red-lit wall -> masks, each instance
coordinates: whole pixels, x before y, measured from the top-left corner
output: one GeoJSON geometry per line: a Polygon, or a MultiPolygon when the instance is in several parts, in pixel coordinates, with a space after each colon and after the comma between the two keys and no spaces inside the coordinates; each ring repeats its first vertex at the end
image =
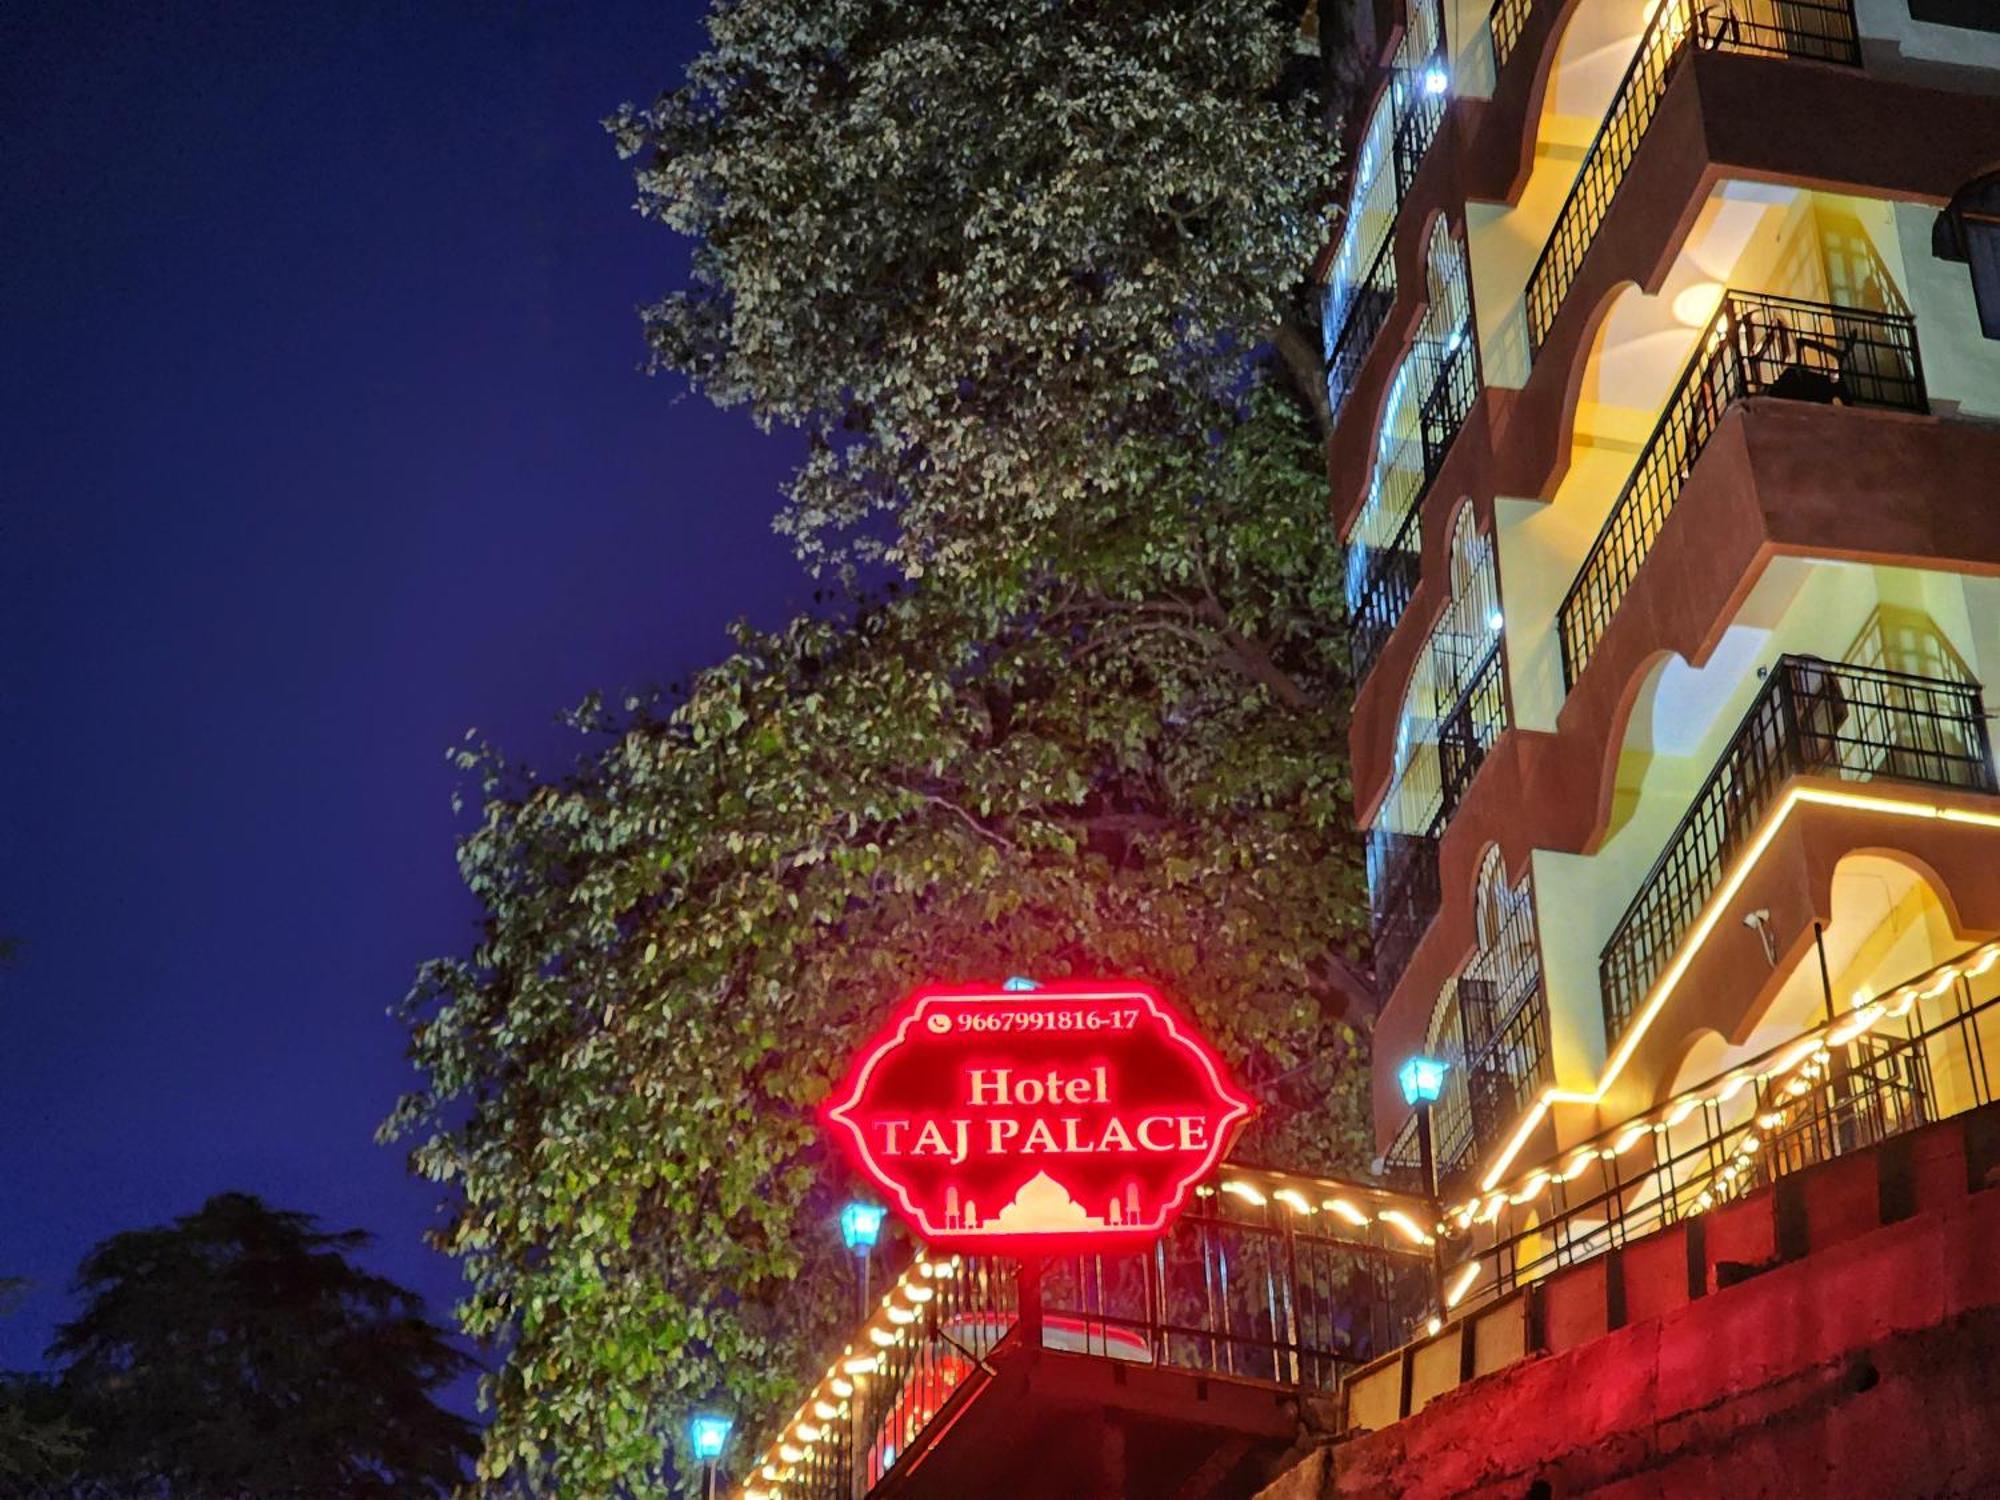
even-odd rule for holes
{"type": "Polygon", "coordinates": [[[2000,1189],[2000,1115],[1992,1107],[1892,1145],[1829,1164],[1709,1217],[1550,1278],[1537,1312],[1544,1352],[1447,1392],[1407,1419],[1323,1449],[1262,1493],[1260,1500],[1329,1500],[1338,1497],[1666,1500],[1670,1497],[1929,1497],[2000,1496],[2000,1189]]]}

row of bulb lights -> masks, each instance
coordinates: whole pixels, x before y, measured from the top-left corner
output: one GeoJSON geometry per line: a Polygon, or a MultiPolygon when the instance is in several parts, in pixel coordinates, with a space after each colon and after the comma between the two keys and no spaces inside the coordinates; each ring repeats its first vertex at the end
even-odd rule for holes
{"type": "Polygon", "coordinates": [[[802,1464],[808,1461],[818,1444],[834,1436],[837,1424],[847,1419],[858,1386],[879,1370],[885,1353],[907,1340],[909,1326],[916,1323],[938,1290],[935,1283],[952,1279],[963,1269],[961,1256],[917,1259],[883,1298],[855,1344],[849,1344],[830,1366],[765,1457],[754,1480],[741,1490],[741,1500],[783,1500],[784,1488],[802,1464]]]}
{"type": "MultiPolygon", "coordinates": [[[[935,1283],[955,1277],[964,1265],[960,1256],[945,1259],[918,1259],[883,1298],[860,1335],[865,1345],[849,1344],[832,1364],[766,1455],[753,1480],[741,1490],[741,1500],[784,1500],[784,1488],[820,1443],[828,1439],[849,1414],[857,1386],[878,1371],[884,1353],[900,1344],[936,1293],[935,1283]]],[[[1326,1212],[1357,1229],[1385,1223],[1413,1246],[1431,1246],[1435,1239],[1406,1209],[1385,1207],[1372,1215],[1347,1197],[1326,1198],[1316,1205],[1294,1185],[1279,1186],[1268,1192],[1246,1178],[1230,1177],[1213,1187],[1197,1187],[1197,1196],[1212,1197],[1218,1190],[1258,1207],[1275,1200],[1301,1216],[1326,1212]]]]}
{"type": "MultiPolygon", "coordinates": [[[[1466,1233],[1476,1224],[1492,1224],[1508,1208],[1527,1204],[1558,1183],[1571,1181],[1596,1163],[1615,1160],[1650,1136],[1665,1137],[1707,1103],[1719,1108],[1753,1085],[1773,1084],[1767,1108],[1741,1136],[1718,1174],[1681,1212],[1687,1216],[1703,1213],[1750,1183],[1755,1158],[1772,1132],[1783,1127],[1791,1110],[1825,1079],[1834,1048],[1842,1047],[1881,1024],[1903,1020],[1915,1005],[1943,994],[1961,977],[1969,980],[1985,974],[2000,962],[2000,941],[1974,951],[1963,964],[1946,964],[1923,980],[1899,987],[1881,1000],[1861,991],[1849,1016],[1815,1029],[1783,1053],[1767,1070],[1741,1069],[1730,1072],[1717,1084],[1691,1090],[1662,1105],[1657,1117],[1643,1116],[1629,1123],[1607,1144],[1592,1143],[1577,1149],[1559,1169],[1543,1167],[1530,1171],[1512,1188],[1502,1188],[1449,1209],[1439,1233],[1466,1233]]],[[[1456,1308],[1479,1278],[1482,1263],[1475,1257],[1462,1264],[1444,1298],[1446,1311],[1456,1308]]],[[[1439,1320],[1431,1319],[1430,1332],[1438,1332],[1439,1320]]]]}

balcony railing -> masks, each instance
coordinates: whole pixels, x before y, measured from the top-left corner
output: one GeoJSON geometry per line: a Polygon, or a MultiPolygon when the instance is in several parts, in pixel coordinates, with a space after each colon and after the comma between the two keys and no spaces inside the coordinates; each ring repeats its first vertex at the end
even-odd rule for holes
{"type": "Polygon", "coordinates": [[[1410,354],[1416,369],[1430,373],[1429,387],[1419,402],[1414,443],[1407,439],[1393,459],[1379,459],[1378,492],[1371,503],[1378,513],[1397,518],[1394,532],[1386,547],[1351,541],[1349,620],[1350,671],[1356,683],[1366,677],[1414,596],[1419,579],[1421,504],[1479,393],[1480,373],[1476,344],[1469,321],[1453,332],[1442,351],[1421,343],[1410,354]],[[1421,468],[1410,460],[1421,457],[1421,468]]]}
{"type": "Polygon", "coordinates": [[[1460,1312],[1502,1297],[1562,1266],[1580,1262],[1733,1200],[1784,1175],[1876,1145],[1899,1134],[1994,1102],[2000,1051],[2000,944],[1988,944],[1895,986],[1878,1000],[1856,995],[1853,1008],[1532,1168],[1519,1168],[1489,1194],[1452,1207],[1447,1216],[1447,1256],[1462,1265],[1445,1276],[1460,1312]]]}
{"type": "Polygon", "coordinates": [[[1503,67],[1515,48],[1536,5],[1537,0],[1496,0],[1490,15],[1490,28],[1496,73],[1503,67]]]}
{"type": "Polygon", "coordinates": [[[1405,834],[1379,829],[1370,831],[1367,848],[1374,975],[1378,1000],[1384,1000],[1394,991],[1442,901],[1436,833],[1405,834]]]}
{"type": "MultiPolygon", "coordinates": [[[[1533,900],[1526,888],[1506,894],[1498,932],[1482,932],[1482,947],[1440,993],[1424,1050],[1447,1064],[1440,1096],[1433,1107],[1435,1162],[1441,1194],[1447,1198],[1463,1190],[1488,1151],[1508,1132],[1550,1078],[1549,1026],[1533,900]]],[[[1394,1145],[1387,1161],[1398,1170],[1421,1175],[1413,1131],[1394,1145]]]]}
{"type": "Polygon", "coordinates": [[[1477,662],[1465,676],[1458,696],[1438,723],[1437,736],[1440,764],[1441,802],[1437,830],[1451,819],[1490,747],[1509,722],[1499,638],[1495,637],[1477,662]]]}
{"type": "Polygon", "coordinates": [[[1531,350],[1538,352],[1663,100],[1678,65],[1691,48],[1859,65],[1861,58],[1852,0],[1662,0],[1640,42],[1526,286],[1526,318],[1531,350]]]}
{"type": "Polygon", "coordinates": [[[1216,1378],[1311,1390],[1330,1390],[1343,1373],[1408,1338],[1429,1304],[1432,1272],[1424,1225],[1435,1221],[1430,1204],[1374,1185],[1225,1166],[1151,1252],[1051,1259],[1037,1278],[1018,1261],[982,1257],[919,1259],[823,1377],[749,1478],[743,1494],[779,1492],[790,1500],[856,1500],[937,1442],[992,1378],[997,1364],[1022,1346],[1216,1378]]]}
{"type": "Polygon", "coordinates": [[[1388,222],[1377,227],[1368,207],[1376,178],[1368,175],[1372,158],[1365,139],[1358,156],[1362,165],[1347,207],[1349,227],[1344,231],[1336,266],[1367,255],[1369,267],[1358,280],[1343,286],[1337,278],[1328,288],[1324,315],[1328,401],[1336,419],[1396,297],[1395,218],[1443,118],[1450,84],[1438,0],[1412,0],[1408,27],[1391,66],[1383,109],[1388,110],[1384,146],[1388,159],[1388,222]],[[1370,251],[1360,249],[1367,237],[1379,231],[1382,241],[1370,251]]]}
{"type": "Polygon", "coordinates": [[[1764,396],[1925,411],[1927,402],[1914,321],[1906,316],[1734,291],[1728,293],[1698,343],[1627,483],[1617,499],[1557,614],[1565,687],[1573,688],[1652,547],[1696,462],[1727,410],[1741,399],[1764,396]]]}
{"type": "MultiPolygon", "coordinates": [[[[1365,275],[1348,290],[1348,300],[1327,360],[1327,390],[1330,409],[1337,416],[1354,384],[1360,370],[1395,301],[1397,286],[1394,234],[1386,234],[1365,275]]],[[[1330,299],[1335,292],[1329,287],[1326,294],[1330,299]]]]}
{"type": "Polygon", "coordinates": [[[1385,999],[1394,991],[1442,900],[1437,854],[1441,837],[1484,758],[1509,723],[1499,639],[1495,638],[1461,682],[1456,698],[1436,719],[1436,783],[1405,805],[1406,783],[1401,777],[1388,797],[1422,834],[1405,833],[1379,825],[1368,834],[1367,867],[1377,997],[1385,999]]]}
{"type": "Polygon", "coordinates": [[[1858,781],[1888,779],[1992,793],[1995,783],[1981,691],[1977,685],[1797,656],[1781,657],[1599,957],[1606,1044],[1614,1047],[1702,908],[1792,777],[1809,773],[1858,781]]]}
{"type": "Polygon", "coordinates": [[[1348,639],[1351,678],[1357,684],[1367,676],[1414,596],[1420,579],[1420,508],[1419,497],[1408,502],[1395,535],[1386,547],[1368,548],[1358,542],[1349,544],[1360,552],[1361,580],[1356,597],[1349,607],[1348,639]]]}

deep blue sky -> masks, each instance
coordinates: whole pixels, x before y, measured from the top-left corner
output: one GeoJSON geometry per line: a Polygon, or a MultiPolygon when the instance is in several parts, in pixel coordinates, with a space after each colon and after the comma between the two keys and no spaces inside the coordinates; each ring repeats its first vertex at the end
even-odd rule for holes
{"type": "Polygon", "coordinates": [[[391,1006],[423,957],[467,946],[475,913],[455,879],[448,748],[472,725],[545,766],[570,753],[552,717],[590,689],[664,680],[720,652],[731,617],[773,622],[810,593],[768,521],[796,448],[645,375],[635,309],[683,274],[684,248],[631,213],[632,187],[598,120],[676,80],[699,35],[697,2],[102,5],[13,0],[0,9],[0,887],[0,928],[25,946],[0,983],[0,1270],[38,1283],[22,1314],[0,1323],[0,1368],[35,1364],[79,1256],[104,1234],[189,1211],[215,1190],[241,1188],[379,1235],[373,1263],[448,1308],[458,1275],[419,1243],[436,1197],[370,1134],[409,1079],[391,1006]]]}

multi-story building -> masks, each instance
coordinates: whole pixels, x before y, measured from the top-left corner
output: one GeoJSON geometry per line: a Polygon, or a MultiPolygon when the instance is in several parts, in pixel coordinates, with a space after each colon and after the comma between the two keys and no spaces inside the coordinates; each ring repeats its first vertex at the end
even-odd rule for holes
{"type": "Polygon", "coordinates": [[[2000,1477],[1982,1350],[1999,1346],[2000,1110],[2000,803],[1985,694],[2000,677],[2000,0],[1497,0],[1365,0],[1379,67],[1352,145],[1351,194],[1322,271],[1332,513],[1347,544],[1354,789],[1366,841],[1379,1001],[1374,1098],[1383,1180],[1340,1184],[1229,1168],[1149,1256],[1070,1263],[1017,1282],[1006,1267],[920,1260],[891,1291],[748,1475],[744,1495],[1241,1495],[1484,1494],[1784,1492],[1773,1465],[1876,1493],[1990,1493],[2000,1477]],[[1418,1056],[1447,1064],[1420,1132],[1398,1075],[1418,1056]],[[1419,1170],[1419,1135],[1433,1145],[1435,1195],[1419,1170]]]}
{"type": "Polygon", "coordinates": [[[1445,1196],[1495,1182],[1801,1031],[1858,992],[1882,989],[2000,929],[1999,821],[1982,684],[2000,671],[2000,540],[1993,503],[2000,425],[2000,7],[1902,0],[1504,0],[1490,12],[1459,0],[1408,0],[1359,144],[1352,201],[1328,268],[1325,310],[1334,512],[1349,542],[1356,804],[1367,832],[1379,989],[1377,1108],[1385,1148],[1409,1122],[1393,1073],[1401,1057],[1430,1051],[1453,1063],[1435,1121],[1445,1196]]]}

